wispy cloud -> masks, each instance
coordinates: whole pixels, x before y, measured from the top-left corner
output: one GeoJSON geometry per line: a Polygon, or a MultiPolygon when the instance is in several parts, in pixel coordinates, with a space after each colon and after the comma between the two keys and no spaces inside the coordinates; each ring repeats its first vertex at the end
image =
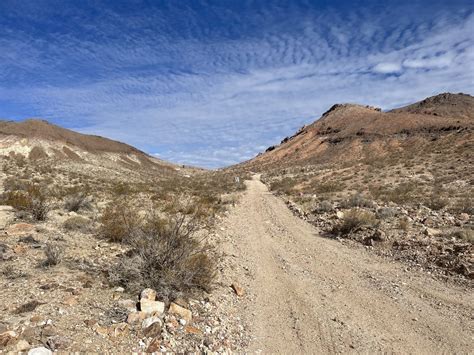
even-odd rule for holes
{"type": "MultiPolygon", "coordinates": [[[[311,122],[335,102],[358,102],[389,108],[444,91],[474,92],[474,23],[473,6],[467,2],[449,6],[433,5],[429,13],[416,12],[417,5],[405,5],[387,10],[368,7],[349,12],[334,8],[313,8],[311,4],[303,1],[287,6],[238,7],[215,4],[171,5],[143,10],[137,7],[122,9],[112,6],[98,10],[94,16],[87,9],[70,6],[57,16],[68,16],[69,21],[56,28],[51,17],[57,9],[44,8],[35,15],[31,8],[9,16],[0,15],[0,24],[7,29],[0,37],[0,89],[0,100],[16,104],[22,114],[27,106],[32,113],[86,133],[100,134],[127,142],[167,160],[210,167],[217,167],[245,160],[292,133],[303,124],[311,122]],[[30,28],[35,22],[45,33],[30,28]]],[[[0,116],[5,116],[15,110],[9,106],[0,116]]]]}

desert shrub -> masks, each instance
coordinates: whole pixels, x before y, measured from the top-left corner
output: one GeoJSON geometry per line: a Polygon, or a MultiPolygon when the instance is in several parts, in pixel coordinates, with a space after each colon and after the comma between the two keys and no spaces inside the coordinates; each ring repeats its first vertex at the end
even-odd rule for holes
{"type": "Polygon", "coordinates": [[[410,223],[408,218],[406,216],[404,217],[399,219],[398,222],[398,228],[406,232],[408,231],[410,227],[410,223]]]}
{"type": "Polygon", "coordinates": [[[89,219],[79,216],[69,217],[64,223],[63,226],[66,230],[71,231],[79,231],[85,233],[91,232],[92,231],[92,227],[91,222],[89,219]]]}
{"type": "Polygon", "coordinates": [[[474,244],[474,230],[470,228],[461,228],[463,229],[458,229],[449,233],[445,236],[449,238],[455,237],[455,238],[463,240],[472,244],[474,244]]]}
{"type": "Polygon", "coordinates": [[[331,193],[341,191],[345,188],[345,184],[341,182],[337,181],[328,181],[324,182],[316,181],[312,183],[311,183],[309,187],[312,192],[317,193],[323,194],[324,193],[331,193]]]}
{"type": "Polygon", "coordinates": [[[375,216],[373,213],[357,209],[353,209],[346,212],[345,213],[342,221],[335,225],[332,230],[332,234],[342,236],[346,236],[357,231],[362,227],[367,226],[374,226],[377,221],[375,216]]]}
{"type": "Polygon", "coordinates": [[[377,186],[373,185],[369,186],[369,190],[372,196],[376,199],[380,199],[387,202],[393,202],[399,204],[410,204],[415,202],[419,202],[419,195],[422,191],[421,186],[420,185],[412,181],[403,182],[392,188],[385,186],[377,186]]]}
{"type": "Polygon", "coordinates": [[[289,195],[293,190],[294,185],[295,187],[296,181],[296,180],[286,177],[280,180],[274,181],[270,184],[270,190],[289,195]]]}
{"type": "Polygon", "coordinates": [[[370,200],[365,197],[360,193],[355,193],[357,194],[352,195],[349,199],[345,200],[341,203],[341,207],[345,208],[362,207],[372,208],[374,205],[373,201],[370,200]]]}
{"type": "Polygon", "coordinates": [[[129,241],[140,227],[142,221],[141,218],[136,210],[124,201],[114,201],[107,206],[100,219],[101,224],[99,228],[99,234],[101,237],[113,242],[125,242],[129,241]]]}
{"type": "Polygon", "coordinates": [[[9,205],[20,211],[25,211],[31,214],[35,220],[42,221],[46,219],[47,215],[51,208],[51,205],[44,192],[36,185],[29,184],[24,191],[7,191],[2,197],[2,203],[9,205]]]}
{"type": "Polygon", "coordinates": [[[15,176],[11,176],[9,177],[8,177],[4,180],[3,185],[4,191],[20,191],[18,190],[24,191],[28,188],[30,184],[28,180],[26,179],[19,179],[19,178],[15,176]]]}
{"type": "Polygon", "coordinates": [[[119,182],[112,186],[112,193],[116,195],[117,196],[124,196],[129,195],[132,193],[132,189],[130,185],[126,183],[122,182],[119,182]]]}
{"type": "Polygon", "coordinates": [[[90,210],[92,207],[90,199],[84,194],[80,193],[70,196],[67,197],[64,203],[64,207],[67,211],[72,212],[78,212],[79,210],[83,210],[85,209],[90,210]]]}
{"type": "Polygon", "coordinates": [[[440,210],[447,206],[449,203],[449,199],[443,197],[438,194],[433,194],[424,200],[424,204],[428,207],[433,210],[440,210]]]}
{"type": "Polygon", "coordinates": [[[449,209],[453,212],[456,213],[461,213],[474,214],[474,198],[471,192],[471,195],[467,195],[455,201],[454,205],[449,209]]]}
{"type": "Polygon", "coordinates": [[[131,290],[136,291],[148,287],[155,289],[163,300],[172,300],[183,295],[189,295],[199,291],[211,291],[216,275],[216,255],[214,249],[196,235],[201,225],[198,218],[193,215],[178,214],[168,219],[159,218],[155,216],[148,217],[140,229],[129,242],[133,250],[125,256],[109,272],[109,279],[112,283],[126,287],[131,290]]]}
{"type": "Polygon", "coordinates": [[[383,207],[377,210],[377,217],[381,219],[386,219],[395,217],[398,213],[398,212],[396,208],[388,207],[383,207]]]}
{"type": "Polygon", "coordinates": [[[44,266],[54,266],[59,264],[62,260],[64,252],[64,248],[62,247],[58,244],[47,244],[44,250],[45,255],[46,259],[43,263],[44,266]]]}
{"type": "Polygon", "coordinates": [[[327,200],[323,200],[325,201],[321,201],[317,206],[315,210],[315,212],[323,213],[324,212],[329,212],[333,210],[333,203],[327,200]]]}

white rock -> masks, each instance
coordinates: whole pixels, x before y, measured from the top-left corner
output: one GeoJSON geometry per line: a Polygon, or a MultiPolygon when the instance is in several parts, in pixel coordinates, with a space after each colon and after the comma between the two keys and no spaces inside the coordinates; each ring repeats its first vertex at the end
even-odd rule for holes
{"type": "Polygon", "coordinates": [[[156,297],[156,291],[150,288],[146,288],[141,292],[140,297],[141,300],[146,299],[151,301],[155,301],[156,297]]]}
{"type": "Polygon", "coordinates": [[[117,287],[114,291],[120,293],[122,293],[126,290],[122,287],[117,287]]]}
{"type": "Polygon", "coordinates": [[[340,211],[337,211],[336,213],[336,217],[339,219],[343,219],[344,217],[344,212],[340,211]]]}
{"type": "Polygon", "coordinates": [[[148,299],[141,299],[140,303],[140,307],[141,311],[147,314],[151,314],[155,313],[159,315],[163,314],[165,309],[165,305],[163,302],[157,301],[152,301],[148,299]]]}
{"type": "Polygon", "coordinates": [[[146,329],[147,328],[153,324],[158,322],[162,327],[162,322],[160,318],[155,316],[152,317],[146,318],[142,323],[142,329],[146,329]]]}
{"type": "Polygon", "coordinates": [[[28,355],[51,355],[53,354],[52,351],[44,347],[36,347],[38,348],[34,348],[30,350],[29,349],[28,355]]]}

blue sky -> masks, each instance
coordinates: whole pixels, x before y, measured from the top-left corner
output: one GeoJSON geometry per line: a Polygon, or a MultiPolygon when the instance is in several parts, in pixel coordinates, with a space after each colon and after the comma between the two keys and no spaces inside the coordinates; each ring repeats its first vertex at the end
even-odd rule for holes
{"type": "Polygon", "coordinates": [[[474,93],[474,1],[308,1],[248,1],[242,0],[190,1],[180,0],[158,1],[89,1],[1,0],[0,5],[0,117],[17,120],[29,117],[41,117],[68,128],[121,140],[167,160],[213,168],[231,164],[248,159],[318,117],[334,103],[353,102],[374,105],[387,109],[415,101],[444,91],[474,93]]]}

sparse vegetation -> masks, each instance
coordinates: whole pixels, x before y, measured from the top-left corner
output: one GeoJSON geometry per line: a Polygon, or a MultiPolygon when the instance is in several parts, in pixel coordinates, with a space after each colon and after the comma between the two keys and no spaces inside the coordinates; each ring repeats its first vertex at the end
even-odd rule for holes
{"type": "Polygon", "coordinates": [[[355,232],[362,227],[370,226],[374,226],[377,221],[375,216],[373,213],[362,210],[356,209],[351,209],[345,213],[343,218],[341,222],[335,225],[332,230],[332,234],[340,236],[346,236],[351,233],[355,232]]]}
{"type": "Polygon", "coordinates": [[[44,250],[45,255],[46,259],[43,263],[44,266],[54,266],[60,264],[62,260],[64,253],[64,249],[61,245],[57,244],[56,244],[51,243],[47,244],[44,250]]]}
{"type": "Polygon", "coordinates": [[[91,222],[89,219],[79,216],[69,217],[64,223],[63,226],[66,230],[71,231],[79,231],[83,233],[87,233],[92,231],[92,227],[91,222]]]}
{"type": "Polygon", "coordinates": [[[120,201],[114,201],[107,206],[100,219],[101,225],[99,229],[99,236],[113,242],[129,242],[130,240],[138,230],[142,222],[142,219],[134,208],[126,202],[122,200],[120,201]]]}
{"type": "Polygon", "coordinates": [[[92,207],[89,197],[82,193],[81,193],[76,194],[71,196],[68,196],[65,201],[64,206],[65,209],[70,212],[77,212],[81,210],[90,210],[92,207]]]}
{"type": "Polygon", "coordinates": [[[46,219],[47,215],[51,208],[51,204],[46,195],[38,185],[29,184],[25,188],[25,190],[8,191],[2,195],[2,203],[11,206],[20,211],[27,211],[36,221],[42,221],[46,219]]]}
{"type": "Polygon", "coordinates": [[[133,250],[109,271],[109,278],[112,283],[121,285],[135,291],[148,287],[158,290],[162,298],[170,300],[183,295],[188,295],[198,291],[211,291],[216,274],[217,257],[213,248],[205,242],[203,237],[199,237],[197,233],[201,226],[201,220],[200,215],[196,212],[192,214],[178,213],[173,217],[165,219],[150,215],[132,237],[127,239],[133,250]]]}

